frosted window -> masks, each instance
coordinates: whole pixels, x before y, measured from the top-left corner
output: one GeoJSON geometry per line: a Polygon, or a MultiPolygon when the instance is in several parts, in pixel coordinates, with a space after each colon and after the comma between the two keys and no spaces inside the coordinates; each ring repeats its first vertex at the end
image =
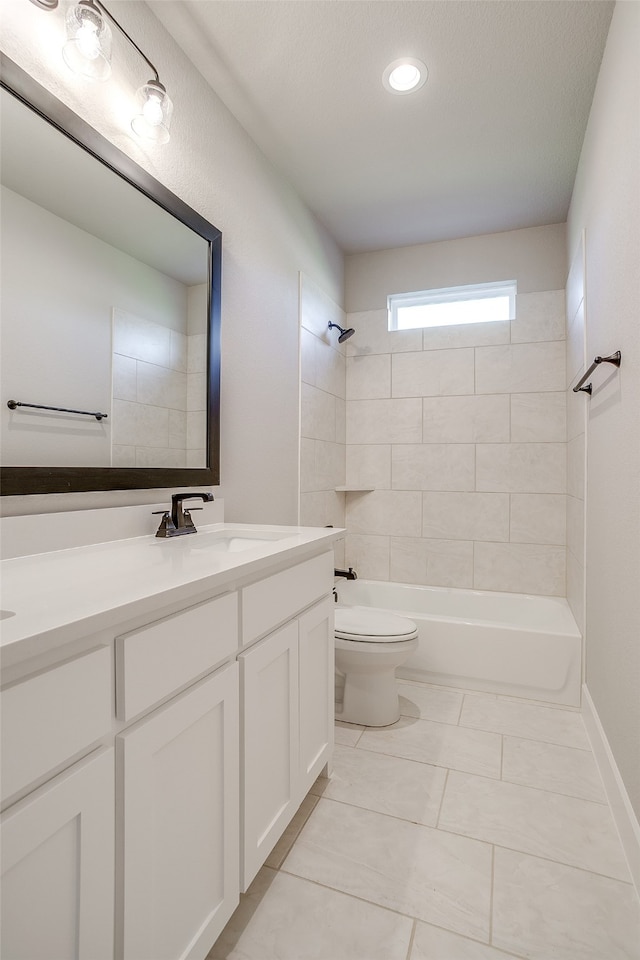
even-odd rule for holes
{"type": "Polygon", "coordinates": [[[503,282],[434,289],[425,291],[392,295],[388,297],[388,308],[389,330],[402,330],[486,322],[507,321],[515,318],[516,281],[503,282]]]}

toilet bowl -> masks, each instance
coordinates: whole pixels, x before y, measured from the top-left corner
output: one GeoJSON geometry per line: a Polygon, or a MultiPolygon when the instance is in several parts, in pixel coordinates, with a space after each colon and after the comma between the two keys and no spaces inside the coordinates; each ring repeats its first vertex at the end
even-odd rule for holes
{"type": "Polygon", "coordinates": [[[344,694],[342,704],[336,702],[336,719],[368,726],[384,726],[396,722],[401,714],[394,670],[418,647],[418,633],[415,623],[409,619],[386,612],[358,606],[335,608],[335,664],[337,673],[344,677],[344,694]]]}

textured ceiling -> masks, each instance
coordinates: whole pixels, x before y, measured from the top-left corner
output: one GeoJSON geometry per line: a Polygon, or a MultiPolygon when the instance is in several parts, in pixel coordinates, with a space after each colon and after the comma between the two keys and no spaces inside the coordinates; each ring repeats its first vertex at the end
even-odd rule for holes
{"type": "Polygon", "coordinates": [[[578,160],[614,3],[599,0],[405,0],[147,0],[150,7],[262,150],[287,177],[346,252],[359,252],[565,221],[578,160]],[[430,70],[428,83],[413,95],[393,96],[382,87],[381,76],[387,64],[404,55],[424,60],[430,70]]]}

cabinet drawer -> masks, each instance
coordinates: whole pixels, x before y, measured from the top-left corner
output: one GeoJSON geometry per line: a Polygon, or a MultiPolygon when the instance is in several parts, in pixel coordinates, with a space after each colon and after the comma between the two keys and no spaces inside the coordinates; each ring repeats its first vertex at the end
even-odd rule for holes
{"type": "Polygon", "coordinates": [[[246,646],[292,617],[309,605],[327,595],[333,584],[334,556],[332,550],[242,589],[242,645],[246,646]]]}
{"type": "Polygon", "coordinates": [[[109,647],[101,647],[50,670],[29,678],[4,690],[1,697],[2,717],[2,797],[8,797],[23,789],[109,732],[112,720],[111,654],[109,647]]]}
{"type": "Polygon", "coordinates": [[[237,594],[231,593],[195,606],[116,638],[116,698],[118,719],[127,721],[238,652],[237,594]]]}

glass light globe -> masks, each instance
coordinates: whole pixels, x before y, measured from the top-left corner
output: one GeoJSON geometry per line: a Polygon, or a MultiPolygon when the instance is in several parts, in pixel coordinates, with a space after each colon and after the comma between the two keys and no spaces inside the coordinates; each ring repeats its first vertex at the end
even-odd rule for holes
{"type": "Polygon", "coordinates": [[[162,83],[155,80],[151,80],[139,89],[136,96],[139,104],[139,112],[132,120],[131,125],[133,130],[139,137],[160,144],[166,143],[170,138],[169,128],[173,109],[173,105],[162,83]]]}
{"type": "Polygon", "coordinates": [[[80,3],[69,7],[66,18],[66,28],[67,38],[62,51],[63,58],[70,69],[77,73],[92,79],[105,80],[111,75],[111,57],[112,35],[109,24],[98,8],[89,0],[80,0],[80,3]]]}

